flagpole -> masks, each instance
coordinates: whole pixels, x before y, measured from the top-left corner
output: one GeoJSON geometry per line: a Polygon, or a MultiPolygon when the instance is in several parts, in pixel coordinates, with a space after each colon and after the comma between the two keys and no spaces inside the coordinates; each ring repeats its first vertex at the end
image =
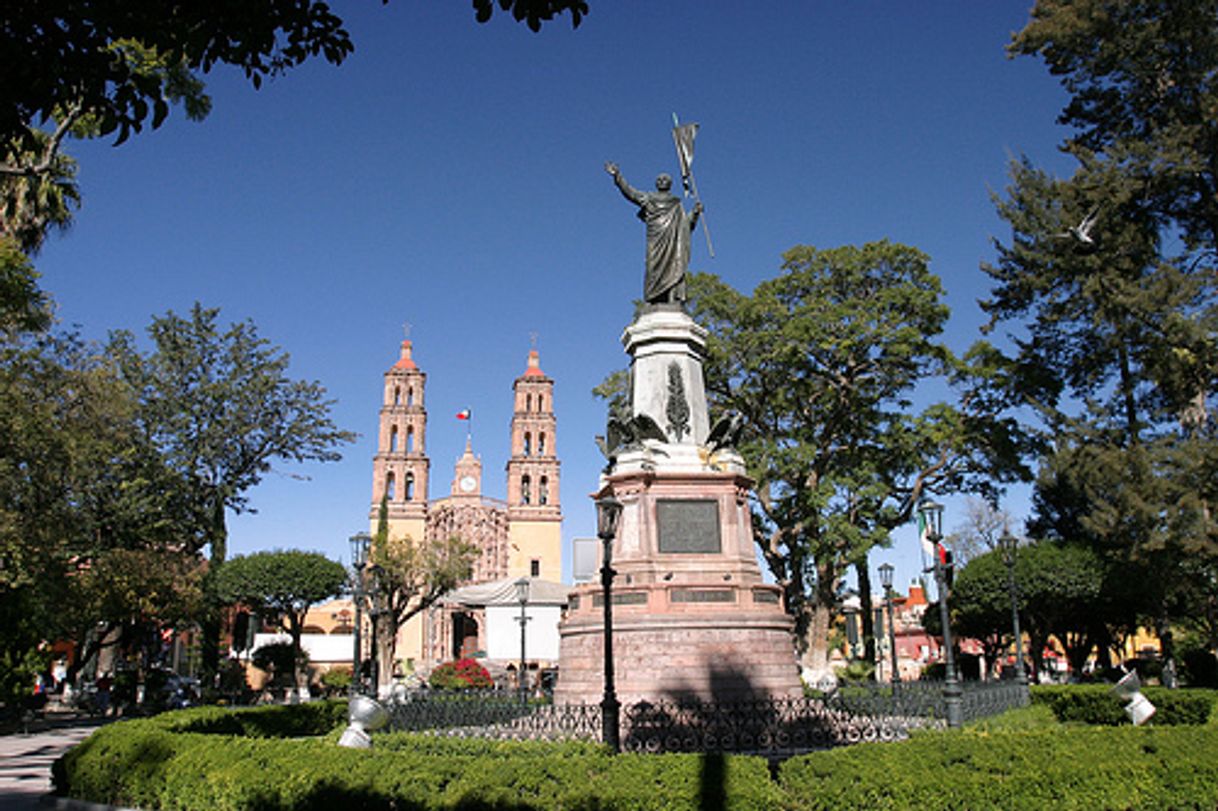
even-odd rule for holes
{"type": "MultiPolygon", "coordinates": [[[[681,158],[681,150],[677,134],[680,125],[677,115],[674,111],[673,116],[674,127],[672,132],[675,148],[677,152],[679,162],[685,174],[683,181],[687,176],[689,183],[689,190],[697,203],[701,203],[691,165],[687,165],[681,158]]],[[[705,209],[703,209],[700,218],[703,224],[703,232],[707,243],[709,255],[713,259],[715,255],[708,225],[705,209]]]]}

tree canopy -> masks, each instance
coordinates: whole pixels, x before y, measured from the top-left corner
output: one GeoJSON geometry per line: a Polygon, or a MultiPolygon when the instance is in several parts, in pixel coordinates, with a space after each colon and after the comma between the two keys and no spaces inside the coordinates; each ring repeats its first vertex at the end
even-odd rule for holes
{"type": "MultiPolygon", "coordinates": [[[[153,349],[141,353],[132,334],[124,331],[113,332],[107,351],[137,399],[139,429],[184,484],[173,492],[179,499],[175,510],[187,520],[193,531],[181,539],[193,551],[208,548],[212,572],[217,571],[227,556],[227,512],[249,510],[249,491],[279,462],[333,461],[340,458],[338,447],[353,440],[355,434],[337,428],[331,419],[324,388],[317,382],[288,378],[289,355],[259,335],[252,321],[234,323],[223,329],[217,324],[218,310],[195,305],[187,318],[171,312],[154,319],[147,331],[153,349]]],[[[215,615],[204,622],[204,666],[218,665],[219,621],[215,615]]]]}
{"type": "MultiPolygon", "coordinates": [[[[355,47],[341,18],[322,0],[217,0],[208,3],[158,2],[151,0],[34,0],[6,6],[0,33],[0,72],[7,78],[0,90],[0,143],[25,136],[28,126],[69,117],[90,119],[99,135],[116,133],[120,142],[149,123],[155,129],[165,120],[172,103],[186,102],[191,115],[206,113],[199,77],[218,65],[234,66],[257,88],[267,78],[283,73],[316,56],[336,65],[342,63],[355,47]]],[[[478,22],[490,20],[495,4],[535,31],[556,15],[569,11],[576,26],[589,9],[583,0],[475,0],[474,9],[478,22]]]]}
{"type": "Polygon", "coordinates": [[[915,411],[912,401],[915,387],[928,377],[950,381],[964,370],[939,338],[948,317],[939,280],[930,272],[927,257],[914,248],[887,242],[823,250],[802,245],[785,253],[781,276],[762,282],[750,296],[740,294],[714,276],[694,275],[690,283],[692,315],[710,331],[706,372],[708,398],[716,409],[741,413],[745,427],[740,449],[756,482],[755,517],[761,550],[794,615],[802,642],[813,645],[809,666],[823,669],[829,616],[836,605],[846,567],[862,562],[873,545],[886,544],[890,531],[909,520],[917,501],[927,494],[962,488],[985,492],[1022,472],[1013,456],[996,463],[998,440],[1009,428],[966,406],[937,401],[915,411]]]}
{"type": "Polygon", "coordinates": [[[1218,444],[1212,415],[1218,379],[1218,116],[1218,5],[1201,0],[1166,3],[1039,0],[1026,27],[1012,38],[1010,54],[1039,56],[1071,95],[1059,120],[1071,129],[1061,145],[1078,163],[1070,178],[1056,178],[1023,158],[1012,163],[1010,185],[998,203],[1000,215],[1011,224],[1012,239],[997,245],[997,263],[983,267],[995,283],[984,305],[996,326],[1009,328],[1001,394],[1012,408],[1032,407],[1044,439],[1036,521],[1041,530],[1073,542],[1088,543],[1114,567],[1142,567],[1146,589],[1158,602],[1143,617],[1159,628],[1171,659],[1170,618],[1187,616],[1185,593],[1210,604],[1218,602],[1218,528],[1213,519],[1218,444]]]}
{"type": "Polygon", "coordinates": [[[312,605],[342,593],[347,580],[346,568],[319,553],[296,550],[277,550],[235,557],[219,569],[215,585],[217,596],[227,603],[240,603],[256,610],[261,617],[284,622],[292,639],[295,660],[299,660],[301,636],[307,611],[312,605]]]}
{"type": "Polygon", "coordinates": [[[378,684],[388,685],[393,672],[398,630],[412,617],[432,606],[441,596],[469,579],[479,552],[475,545],[455,535],[419,540],[406,537],[393,537],[389,534],[387,496],[382,496],[378,517],[378,530],[373,540],[369,562],[370,592],[378,613],[376,625],[377,647],[380,653],[378,684]]]}

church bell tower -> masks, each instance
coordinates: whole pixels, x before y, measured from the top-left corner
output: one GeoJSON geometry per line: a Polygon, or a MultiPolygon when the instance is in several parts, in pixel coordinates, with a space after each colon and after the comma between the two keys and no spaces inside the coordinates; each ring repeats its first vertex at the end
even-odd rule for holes
{"type": "Polygon", "coordinates": [[[398,538],[408,536],[417,541],[424,539],[427,508],[429,463],[425,439],[427,417],[424,402],[426,374],[419,369],[412,358],[412,342],[408,339],[402,341],[399,360],[384,374],[383,400],[379,416],[378,449],[374,459],[373,491],[370,517],[372,532],[376,531],[382,499],[387,501],[390,538],[398,538]]]}
{"type": "Polygon", "coordinates": [[[513,577],[525,576],[538,577],[555,582],[561,582],[561,509],[559,479],[560,464],[556,452],[556,422],[553,397],[553,380],[545,375],[540,368],[538,352],[534,349],[529,352],[526,371],[514,381],[514,406],[511,424],[511,456],[506,466],[510,548],[508,573],[513,577]]]}

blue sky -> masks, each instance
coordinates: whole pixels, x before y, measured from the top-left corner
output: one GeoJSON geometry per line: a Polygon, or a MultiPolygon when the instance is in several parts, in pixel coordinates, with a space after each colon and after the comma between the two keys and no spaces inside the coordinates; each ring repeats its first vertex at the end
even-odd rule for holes
{"type": "MultiPolygon", "coordinates": [[[[357,50],[340,68],[315,61],[255,90],[235,71],[217,68],[207,78],[214,112],[201,124],[177,115],[115,149],[106,141],[68,144],[78,161],[84,204],[71,231],[50,241],[36,262],[63,322],[98,340],[117,327],[140,332],[157,313],[188,311],[194,301],[221,308],[222,322],[253,319],[262,335],[292,354],[292,376],[319,380],[336,400],[334,419],[362,436],[336,464],[283,467],[249,495],[258,513],[230,519],[230,555],[277,547],[312,548],[346,560],[348,535],[366,527],[382,374],[394,361],[407,321],[419,366],[427,373],[432,498],[446,493],[466,436],[454,413],[472,409],[474,450],[484,459],[484,493],[504,497],[512,382],[523,370],[534,332],[543,370],[555,379],[567,572],[571,538],[594,534],[590,494],[601,463],[591,437],[603,430],[605,411],[589,390],[627,360],[618,341],[642,284],[643,228],[601,167],[612,158],[634,185],[647,188],[658,171],[677,172],[669,130],[672,113],[701,124],[694,167],[716,253],[712,260],[698,235],[691,268],[713,272],[743,291],[778,273],[781,252],[799,243],[825,248],[887,238],[923,249],[946,287],[953,314],[946,340],[960,351],[977,338],[992,237],[1007,238],[989,196],[1005,186],[1007,159],[1022,153],[1060,173],[1068,168],[1055,147],[1065,133],[1054,123],[1065,95],[1037,60],[1008,60],[1002,47],[1026,21],[1029,1],[718,3],[590,0],[591,12],[574,32],[565,17],[536,34],[502,14],[478,26],[467,2],[340,2],[333,7],[347,22],[357,50]]],[[[894,561],[901,584],[915,575],[918,548],[911,526],[872,562],[894,561]]],[[[1022,517],[1027,494],[1015,493],[1009,507],[1022,517]]]]}

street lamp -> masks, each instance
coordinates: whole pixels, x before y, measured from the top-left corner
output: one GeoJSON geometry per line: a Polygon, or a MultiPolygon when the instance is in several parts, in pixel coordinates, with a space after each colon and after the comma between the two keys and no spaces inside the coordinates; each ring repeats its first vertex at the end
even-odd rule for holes
{"type": "Polygon", "coordinates": [[[602,543],[602,560],[601,575],[604,623],[603,644],[604,666],[604,686],[602,703],[602,727],[603,741],[615,753],[620,752],[620,740],[619,717],[620,705],[615,692],[613,655],[612,650],[612,600],[611,588],[615,572],[612,567],[612,546],[615,539],[623,506],[610,494],[596,500],[597,516],[597,534],[602,543]]]}
{"type": "Polygon", "coordinates": [[[1016,682],[1026,690],[1027,683],[1018,608],[1018,589],[1015,576],[1015,554],[1018,541],[1016,537],[1006,531],[1000,539],[1000,543],[1004,551],[1005,559],[1008,571],[1008,583],[1011,605],[1013,631],[1016,647],[1016,682]]]}
{"type": "Polygon", "coordinates": [[[900,679],[899,675],[896,638],[896,631],[894,621],[892,591],[894,568],[890,563],[884,563],[879,568],[879,573],[882,585],[884,589],[887,614],[892,669],[891,676],[894,698],[899,687],[900,679]]]}
{"type": "Polygon", "coordinates": [[[526,630],[528,619],[526,611],[531,583],[527,577],[522,577],[514,582],[516,598],[520,606],[520,657],[519,684],[520,696],[523,704],[527,700],[527,670],[526,647],[526,630]]]}
{"type": "Polygon", "coordinates": [[[962,725],[962,689],[957,676],[949,616],[947,577],[944,551],[942,545],[942,505],[929,501],[924,501],[919,508],[928,536],[934,548],[934,559],[933,570],[938,590],[945,659],[945,681],[943,691],[948,727],[958,727],[962,725]]]}
{"type": "Polygon", "coordinates": [[[362,606],[364,596],[363,585],[363,569],[366,564],[371,540],[370,535],[363,531],[352,536],[349,540],[352,556],[354,605],[355,617],[354,623],[353,668],[353,676],[349,692],[352,697],[359,694],[362,646],[361,644],[362,606]]]}

